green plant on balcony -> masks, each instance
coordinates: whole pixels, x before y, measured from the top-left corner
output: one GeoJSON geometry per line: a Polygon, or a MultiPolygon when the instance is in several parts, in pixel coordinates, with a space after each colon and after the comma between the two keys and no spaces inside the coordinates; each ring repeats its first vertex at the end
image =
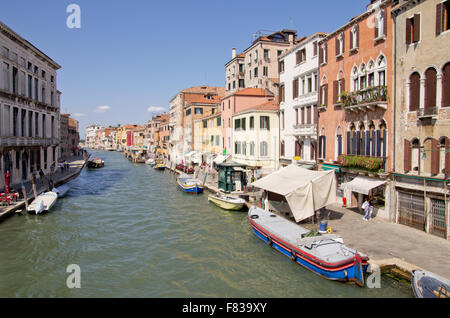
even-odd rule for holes
{"type": "Polygon", "coordinates": [[[371,103],[376,102],[384,102],[388,100],[387,91],[387,86],[374,86],[358,90],[355,92],[342,92],[339,96],[342,103],[345,107],[355,106],[363,104],[371,103]]]}
{"type": "Polygon", "coordinates": [[[383,158],[375,157],[371,157],[352,155],[344,155],[339,158],[341,166],[347,168],[352,168],[359,169],[372,172],[384,172],[383,167],[384,163],[383,158]]]}

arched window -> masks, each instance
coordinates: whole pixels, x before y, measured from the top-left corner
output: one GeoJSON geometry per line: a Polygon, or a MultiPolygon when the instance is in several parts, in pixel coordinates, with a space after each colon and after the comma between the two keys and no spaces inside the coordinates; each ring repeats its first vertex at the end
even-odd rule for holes
{"type": "Polygon", "coordinates": [[[349,131],[347,131],[347,154],[350,154],[355,155],[356,153],[356,139],[357,141],[356,128],[353,122],[349,128],[349,131]]]}
{"type": "Polygon", "coordinates": [[[383,119],[382,122],[380,124],[380,143],[379,141],[380,147],[379,145],[380,151],[380,156],[385,157],[387,157],[387,126],[385,121],[383,119]]]}
{"type": "Polygon", "coordinates": [[[433,68],[429,68],[425,73],[425,102],[424,107],[429,109],[434,108],[436,107],[436,103],[437,75],[436,70],[433,68]]]}
{"type": "Polygon", "coordinates": [[[442,100],[441,107],[443,107],[450,106],[450,62],[443,67],[442,86],[442,100]]]}
{"type": "Polygon", "coordinates": [[[449,174],[450,170],[450,152],[447,153],[447,151],[450,151],[450,141],[449,137],[445,136],[444,136],[440,138],[439,139],[439,150],[440,157],[439,155],[440,160],[439,165],[439,173],[449,174]]]}
{"type": "Polygon", "coordinates": [[[410,76],[409,97],[409,111],[416,111],[419,109],[420,103],[420,74],[416,72],[410,76]]]}
{"type": "Polygon", "coordinates": [[[371,122],[369,126],[369,132],[368,130],[369,135],[368,140],[368,144],[367,142],[369,153],[366,155],[372,156],[376,156],[376,133],[375,126],[373,122],[371,122]]]}
{"type": "Polygon", "coordinates": [[[419,139],[415,138],[414,138],[411,143],[412,150],[411,151],[411,162],[412,170],[415,171],[419,171],[420,169],[420,143],[419,139]]]}

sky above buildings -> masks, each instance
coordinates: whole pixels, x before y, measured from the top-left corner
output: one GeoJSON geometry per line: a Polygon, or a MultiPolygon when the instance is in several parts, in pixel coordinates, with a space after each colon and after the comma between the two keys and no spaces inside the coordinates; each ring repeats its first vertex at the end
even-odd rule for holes
{"type": "Polygon", "coordinates": [[[61,103],[61,113],[71,113],[80,123],[80,132],[83,139],[85,127],[94,122],[105,126],[130,123],[143,124],[158,112],[168,111],[169,101],[182,89],[198,85],[223,86],[225,81],[224,65],[231,59],[231,51],[234,46],[239,54],[252,43],[252,35],[259,31],[276,31],[284,28],[298,30],[298,36],[307,36],[317,32],[331,32],[348,22],[351,18],[363,12],[369,0],[314,0],[285,0],[277,1],[255,0],[231,0],[223,1],[213,0],[173,1],[133,0],[129,1],[109,0],[42,0],[38,1],[24,0],[2,2],[0,20],[38,48],[63,67],[58,72],[58,89],[62,92],[61,103]],[[65,22],[70,14],[66,12],[67,6],[76,3],[81,9],[81,29],[69,29],[65,22]]]}

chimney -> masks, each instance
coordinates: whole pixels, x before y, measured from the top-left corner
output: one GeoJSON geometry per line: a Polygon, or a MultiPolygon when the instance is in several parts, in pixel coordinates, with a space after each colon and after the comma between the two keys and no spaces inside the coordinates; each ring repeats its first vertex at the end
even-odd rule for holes
{"type": "Polygon", "coordinates": [[[232,51],[232,58],[233,60],[236,56],[236,48],[233,48],[232,51]]]}

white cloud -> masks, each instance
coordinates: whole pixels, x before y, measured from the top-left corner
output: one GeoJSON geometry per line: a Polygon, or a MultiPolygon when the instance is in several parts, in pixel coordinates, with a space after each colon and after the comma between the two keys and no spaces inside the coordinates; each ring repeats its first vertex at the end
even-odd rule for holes
{"type": "Polygon", "coordinates": [[[152,106],[148,108],[148,112],[162,112],[166,111],[166,108],[162,107],[154,106],[152,106]]]}
{"type": "Polygon", "coordinates": [[[95,111],[97,113],[104,113],[109,110],[111,109],[111,107],[106,105],[102,106],[98,106],[95,111]]]}
{"type": "Polygon", "coordinates": [[[87,115],[83,113],[76,113],[75,112],[74,117],[86,117],[87,115]]]}

